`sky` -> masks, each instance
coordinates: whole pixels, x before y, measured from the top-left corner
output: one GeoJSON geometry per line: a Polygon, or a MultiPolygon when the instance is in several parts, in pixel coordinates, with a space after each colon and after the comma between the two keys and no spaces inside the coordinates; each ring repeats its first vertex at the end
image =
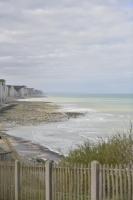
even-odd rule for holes
{"type": "Polygon", "coordinates": [[[6,79],[8,84],[13,84],[26,85],[30,87],[34,87],[42,90],[47,93],[122,93],[133,93],[133,88],[132,84],[133,76],[133,0],[48,0],[0,0],[0,78],[6,79]]]}

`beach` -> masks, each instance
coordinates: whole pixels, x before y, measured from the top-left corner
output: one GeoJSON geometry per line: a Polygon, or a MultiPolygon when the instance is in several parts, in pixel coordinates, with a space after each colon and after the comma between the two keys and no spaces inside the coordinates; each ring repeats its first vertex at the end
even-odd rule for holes
{"type": "MultiPolygon", "coordinates": [[[[33,143],[41,145],[55,152],[65,155],[67,155],[71,149],[75,149],[79,145],[83,143],[88,140],[93,142],[97,142],[97,139],[101,138],[106,140],[106,138],[118,132],[120,133],[127,132],[130,126],[131,121],[133,121],[133,97],[126,95],[94,95],[84,96],[48,96],[47,98],[43,98],[37,99],[42,102],[46,101],[49,102],[53,102],[58,108],[56,111],[63,113],[64,118],[60,118],[62,119],[50,122],[43,122],[39,124],[31,125],[23,125],[9,130],[7,134],[14,136],[18,136],[24,139],[32,141],[33,143]],[[76,117],[73,116],[76,115],[76,117]]],[[[36,101],[36,99],[28,99],[25,101],[36,101]]]]}
{"type": "Polygon", "coordinates": [[[9,130],[9,133],[12,129],[19,128],[17,129],[24,127],[33,127],[33,129],[39,125],[44,124],[49,124],[68,120],[71,118],[76,118],[84,113],[80,112],[63,112],[59,109],[59,105],[56,104],[51,102],[47,102],[46,100],[42,101],[41,102],[39,98],[34,98],[34,100],[30,99],[24,99],[17,101],[11,103],[2,107],[0,113],[0,126],[2,130],[6,130],[5,132],[6,136],[9,140],[15,149],[20,155],[21,156],[26,159],[36,159],[41,160],[39,159],[46,160],[48,159],[56,161],[59,160],[62,156],[62,154],[58,152],[53,151],[43,145],[34,142],[31,134],[30,137],[29,139],[21,138],[21,136],[18,130],[18,132],[17,136],[12,136],[7,134],[9,130]]]}
{"type": "Polygon", "coordinates": [[[109,136],[113,135],[117,132],[123,133],[124,129],[127,131],[133,118],[133,111],[132,106],[133,98],[129,96],[96,96],[82,96],[78,97],[62,96],[50,96],[46,98],[36,98],[22,99],[13,103],[16,104],[10,107],[2,112],[0,116],[0,123],[2,124],[3,128],[7,129],[6,133],[12,137],[14,137],[14,146],[17,147],[17,151],[22,155],[27,157],[27,154],[30,158],[41,157],[44,159],[43,153],[45,155],[46,149],[51,153],[45,158],[56,159],[55,153],[59,155],[67,155],[71,149],[75,149],[78,145],[83,144],[86,140],[93,141],[97,141],[98,138],[102,138],[105,139],[109,136]],[[41,154],[39,148],[40,145],[42,150],[44,147],[44,151],[41,154]],[[20,138],[21,145],[18,143],[19,139],[20,138]],[[29,145],[27,148],[27,144],[29,145]]]}
{"type": "Polygon", "coordinates": [[[29,125],[37,125],[43,123],[47,123],[56,122],[64,120],[68,120],[70,118],[75,118],[84,114],[81,112],[72,112],[74,111],[68,112],[63,111],[65,112],[59,110],[59,105],[49,102],[45,102],[45,99],[43,102],[38,100],[40,98],[35,98],[36,101],[33,101],[29,99],[29,101],[19,101],[15,102],[10,105],[8,105],[3,108],[2,108],[0,116],[0,123],[6,127],[22,126],[29,125]]]}

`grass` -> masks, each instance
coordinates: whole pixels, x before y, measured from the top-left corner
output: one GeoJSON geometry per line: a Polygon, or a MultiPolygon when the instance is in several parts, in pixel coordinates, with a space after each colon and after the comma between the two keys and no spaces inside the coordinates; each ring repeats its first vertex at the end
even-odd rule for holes
{"type": "Polygon", "coordinates": [[[131,126],[129,130],[125,132],[123,130],[123,133],[116,133],[116,135],[109,137],[108,137],[106,141],[103,139],[99,139],[98,142],[94,143],[90,142],[89,140],[84,143],[84,144],[79,146],[74,150],[70,151],[69,155],[66,157],[65,157],[64,161],[70,163],[78,163],[87,164],[95,160],[99,161],[102,164],[108,164],[112,165],[121,164],[126,164],[133,163],[133,132],[132,123],[131,126]]]}

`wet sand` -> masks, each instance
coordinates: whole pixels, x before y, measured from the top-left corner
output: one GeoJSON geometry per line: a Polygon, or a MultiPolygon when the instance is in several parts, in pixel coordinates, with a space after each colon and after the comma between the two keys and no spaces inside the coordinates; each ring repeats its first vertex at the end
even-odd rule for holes
{"type": "Polygon", "coordinates": [[[7,134],[5,135],[11,143],[13,148],[15,149],[20,156],[20,157],[22,160],[39,161],[37,162],[48,160],[53,160],[54,162],[58,162],[63,156],[58,153],[54,152],[47,148],[38,144],[32,143],[31,141],[23,139],[19,137],[10,136],[7,134]]]}

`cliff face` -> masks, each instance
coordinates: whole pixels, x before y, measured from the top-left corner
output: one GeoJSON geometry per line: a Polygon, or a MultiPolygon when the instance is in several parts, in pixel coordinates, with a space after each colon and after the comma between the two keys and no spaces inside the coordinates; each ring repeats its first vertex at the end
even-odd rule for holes
{"type": "Polygon", "coordinates": [[[33,88],[29,88],[25,86],[21,85],[13,86],[15,85],[6,85],[6,81],[4,79],[0,79],[0,105],[2,105],[17,98],[33,97],[41,96],[44,93],[40,91],[33,88]]]}
{"type": "Polygon", "coordinates": [[[2,103],[2,85],[0,81],[0,106],[2,103]]]}
{"type": "Polygon", "coordinates": [[[5,81],[2,79],[0,79],[0,105],[4,104],[6,102],[7,94],[8,96],[7,87],[5,84],[5,81]]]}

